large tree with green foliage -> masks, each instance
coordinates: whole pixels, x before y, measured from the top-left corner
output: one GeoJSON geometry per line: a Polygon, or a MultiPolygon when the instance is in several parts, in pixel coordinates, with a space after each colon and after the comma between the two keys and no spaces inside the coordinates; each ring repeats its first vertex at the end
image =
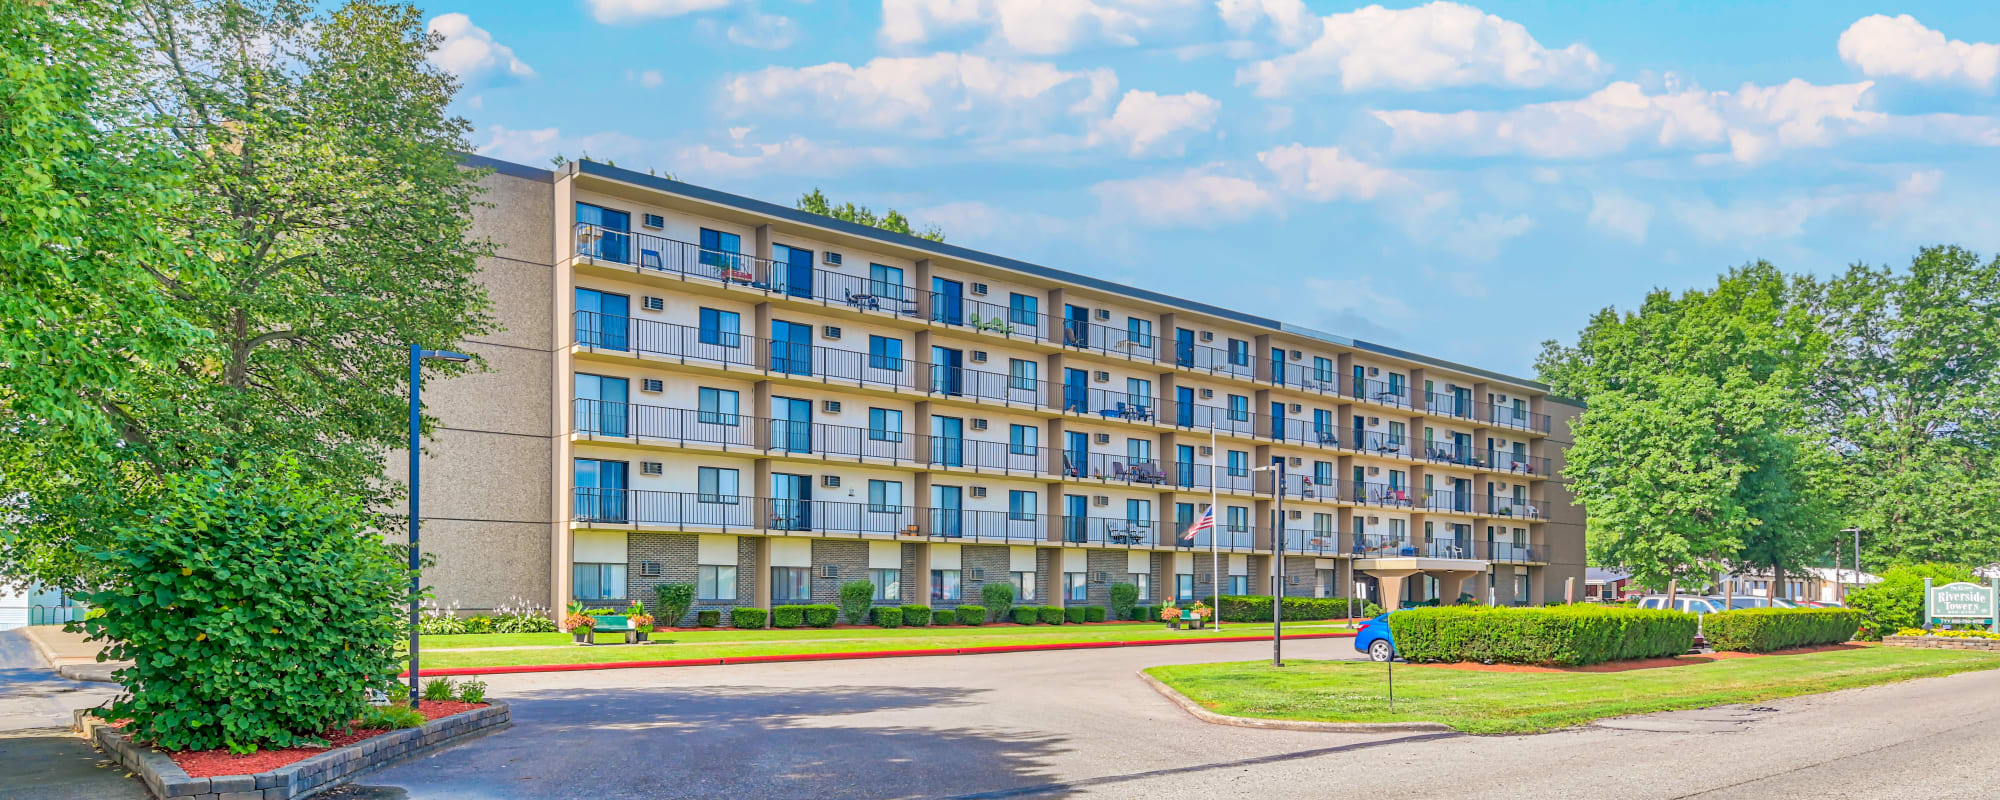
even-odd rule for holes
{"type": "Polygon", "coordinates": [[[1984,260],[1958,247],[1928,247],[1919,252],[1906,272],[1858,265],[1830,281],[1812,283],[1805,294],[1833,346],[1811,381],[1812,410],[1839,462],[1838,486],[1844,525],[1861,528],[1869,562],[1924,561],[1987,563],[2000,558],[2000,258],[1984,260]]]}
{"type": "Polygon", "coordinates": [[[837,205],[833,203],[817,188],[801,196],[795,204],[798,210],[943,243],[945,236],[941,230],[933,226],[920,231],[914,229],[907,218],[895,209],[888,209],[885,214],[878,216],[871,209],[849,202],[837,205]]]}
{"type": "Polygon", "coordinates": [[[1714,288],[1683,293],[1652,292],[1637,311],[1623,314],[1608,308],[1594,316],[1573,347],[1548,342],[1537,366],[1555,393],[1584,399],[1588,407],[1577,423],[1565,474],[1586,514],[1593,560],[1630,569],[1640,583],[1658,586],[1672,579],[1706,579],[1724,567],[1784,571],[1799,568],[1823,553],[1832,520],[1824,456],[1807,424],[1805,385],[1826,347],[1821,331],[1793,298],[1799,288],[1769,264],[1760,262],[1730,271],[1714,288]]]}
{"type": "Polygon", "coordinates": [[[7,313],[0,336],[1,460],[11,503],[0,573],[73,587],[93,582],[89,564],[72,555],[103,534],[96,521],[153,490],[164,477],[252,451],[292,452],[372,509],[384,509],[398,489],[380,479],[384,456],[403,441],[408,344],[450,348],[492,326],[474,263],[490,246],[468,236],[478,176],[457,166],[469,126],[446,112],[455,81],[426,62],[435,45],[415,8],[361,0],[324,12],[298,0],[144,0],[132,3],[4,4],[7,103],[4,177],[26,190],[0,199],[0,245],[10,257],[0,290],[7,313]]]}

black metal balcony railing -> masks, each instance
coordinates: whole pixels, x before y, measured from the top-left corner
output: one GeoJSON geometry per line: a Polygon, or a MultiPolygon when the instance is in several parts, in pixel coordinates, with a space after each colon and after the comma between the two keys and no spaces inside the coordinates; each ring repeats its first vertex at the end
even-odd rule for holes
{"type": "Polygon", "coordinates": [[[1009,474],[1044,474],[1047,468],[1046,455],[1040,446],[878,429],[755,417],[721,410],[705,411],[577,399],[575,419],[575,432],[596,438],[668,441],[684,444],[700,444],[798,456],[824,455],[873,459],[891,463],[917,463],[932,467],[965,468],[1009,474]]]}
{"type": "Polygon", "coordinates": [[[1254,474],[1247,469],[1234,471],[1224,465],[1217,465],[1212,469],[1208,462],[1174,462],[1170,471],[1170,485],[1185,490],[1208,490],[1212,487],[1220,491],[1253,491],[1255,487],[1254,474]]]}
{"type": "Polygon", "coordinates": [[[1233,527],[1225,524],[1213,529],[1198,532],[1189,540],[1182,540],[1181,535],[1192,523],[1171,527],[1163,533],[1161,544],[1178,549],[1203,550],[1211,549],[1211,534],[1213,534],[1214,547],[1222,549],[1252,549],[1256,541],[1254,532],[1249,527],[1233,527]]]}
{"type": "MultiPolygon", "coordinates": [[[[1351,536],[1343,537],[1338,531],[1330,529],[1295,528],[1285,528],[1283,540],[1285,553],[1293,555],[1337,555],[1347,552],[1342,549],[1342,541],[1351,541],[1351,536]]],[[[1262,529],[1259,534],[1268,533],[1268,529],[1262,529]]],[[[1260,535],[1260,540],[1268,540],[1268,537],[1260,535]]]]}
{"type": "Polygon", "coordinates": [[[1160,544],[1159,525],[1155,520],[1064,515],[1058,519],[1061,541],[1074,544],[1086,544],[1109,547],[1151,547],[1160,544]]]}
{"type": "Polygon", "coordinates": [[[1388,382],[1373,379],[1344,376],[1340,393],[1349,398],[1366,401],[1398,408],[1410,408],[1411,404],[1409,399],[1407,386],[1392,387],[1388,382]]]}
{"type": "Polygon", "coordinates": [[[1547,433],[1550,429],[1550,419],[1548,415],[1530,412],[1523,409],[1517,409],[1509,405],[1495,403],[1488,406],[1482,416],[1483,420],[1496,425],[1525,430],[1547,433]]]}
{"type": "Polygon", "coordinates": [[[1487,560],[1506,563],[1526,563],[1542,561],[1536,548],[1527,545],[1504,541],[1489,542],[1485,556],[1487,560]]]}
{"type": "Polygon", "coordinates": [[[1488,496],[1480,499],[1479,510],[1484,516],[1536,520],[1545,519],[1546,504],[1538,498],[1517,498],[1505,496],[1488,496]]]}
{"type": "Polygon", "coordinates": [[[638,232],[615,230],[587,223],[576,224],[576,255],[598,262],[710,281],[765,293],[846,306],[862,311],[877,311],[904,317],[921,317],[933,312],[935,293],[920,288],[814,267],[798,267],[737,252],[703,248],[696,244],[638,232]]]}
{"type": "Polygon", "coordinates": [[[923,515],[928,524],[922,529],[922,534],[931,537],[975,541],[1000,541],[1022,543],[1044,541],[1046,537],[1046,525],[1043,517],[1033,512],[1016,513],[1007,511],[948,509],[927,509],[923,515]]]}
{"type": "Polygon", "coordinates": [[[1351,534],[1350,554],[1361,558],[1416,557],[1420,550],[1408,536],[1391,534],[1351,534]]]}

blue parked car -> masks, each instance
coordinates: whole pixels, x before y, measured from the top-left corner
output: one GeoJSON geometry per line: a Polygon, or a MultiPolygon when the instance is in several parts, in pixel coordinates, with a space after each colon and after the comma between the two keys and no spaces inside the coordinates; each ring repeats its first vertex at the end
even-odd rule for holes
{"type": "Polygon", "coordinates": [[[1366,653],[1373,662],[1387,662],[1396,657],[1395,649],[1388,622],[1389,612],[1368,620],[1359,628],[1354,639],[1354,646],[1357,651],[1366,653]]]}

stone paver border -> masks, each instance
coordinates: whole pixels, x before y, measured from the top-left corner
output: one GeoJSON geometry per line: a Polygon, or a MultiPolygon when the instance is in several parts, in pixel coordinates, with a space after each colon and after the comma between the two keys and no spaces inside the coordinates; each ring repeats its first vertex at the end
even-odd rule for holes
{"type": "Polygon", "coordinates": [[[154,797],[164,800],[289,800],[306,797],[345,783],[366,772],[408,758],[438,750],[462,740],[506,727],[510,722],[510,710],[505,702],[490,700],[488,706],[434,720],[419,727],[388,732],[345,747],[336,748],[270,771],[258,774],[192,778],[168,755],[145,745],[136,744],[119,729],[89,715],[90,709],[77,710],[74,725],[115,761],[142,780],[154,797]]]}
{"type": "Polygon", "coordinates": [[[1912,636],[1890,635],[1883,638],[1883,645],[1929,649],[1971,650],[2000,652],[2000,640],[1975,638],[1932,636],[1912,636]]]}
{"type": "Polygon", "coordinates": [[[1251,728],[1339,733],[1366,733],[1421,732],[1463,735],[1447,724],[1433,722],[1348,723],[1254,718],[1225,715],[1207,709],[1166,684],[1141,670],[1137,676],[1171,702],[1199,720],[1214,724],[1251,728]]]}

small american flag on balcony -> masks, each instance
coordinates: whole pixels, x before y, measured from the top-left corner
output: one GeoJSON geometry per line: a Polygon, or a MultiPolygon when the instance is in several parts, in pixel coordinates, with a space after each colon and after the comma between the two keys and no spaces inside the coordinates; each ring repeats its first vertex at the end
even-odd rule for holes
{"type": "Polygon", "coordinates": [[[1179,536],[1180,543],[1186,545],[1192,545],[1198,533],[1205,530],[1211,530],[1215,527],[1214,510],[1212,505],[1205,512],[1192,526],[1179,536]]]}

